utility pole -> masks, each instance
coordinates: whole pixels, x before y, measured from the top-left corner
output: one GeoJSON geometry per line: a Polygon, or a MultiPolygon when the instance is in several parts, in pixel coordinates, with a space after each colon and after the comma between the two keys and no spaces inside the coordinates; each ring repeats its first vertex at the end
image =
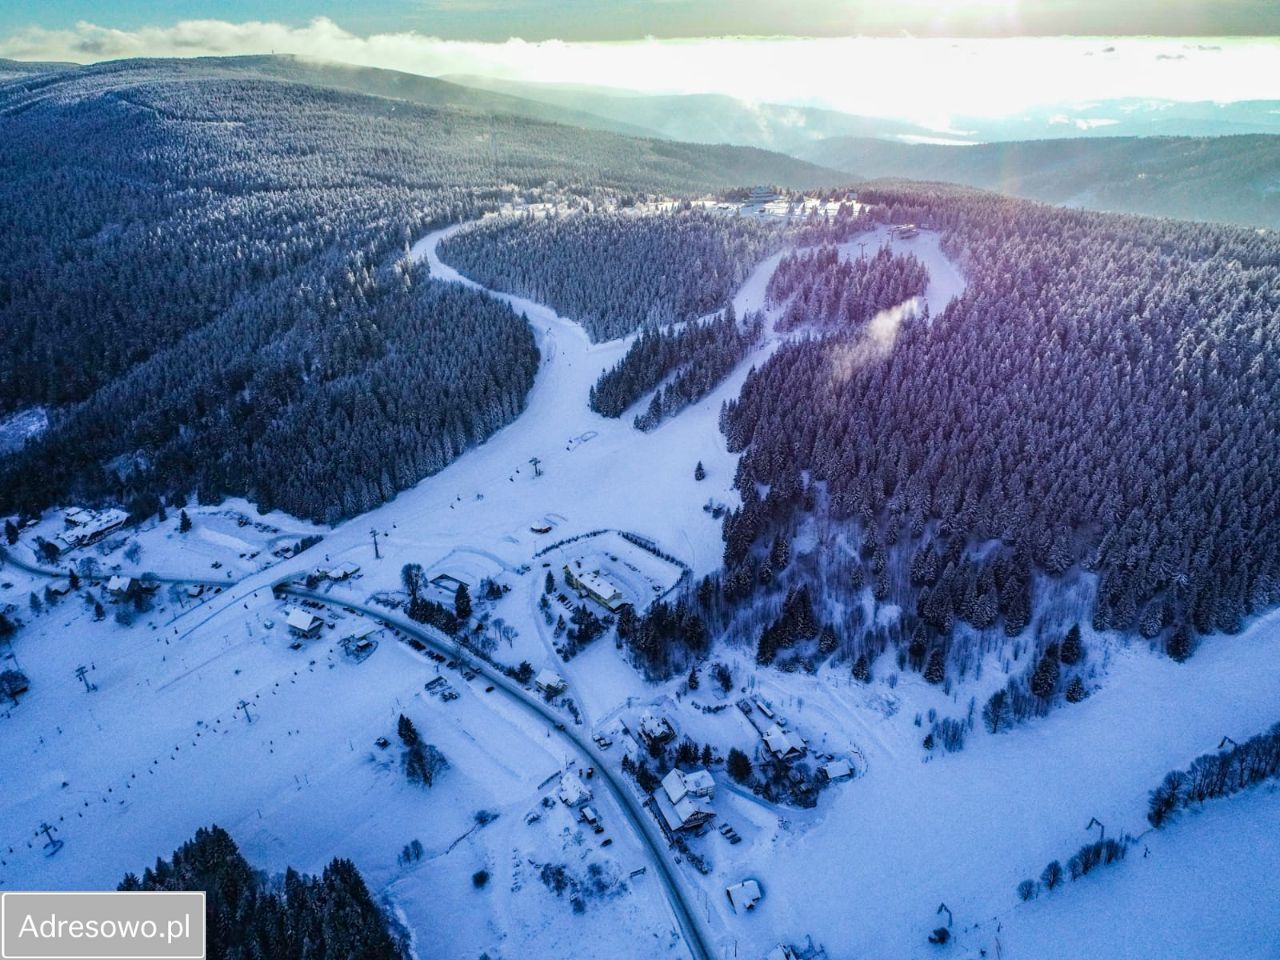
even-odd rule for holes
{"type": "Polygon", "coordinates": [[[375,554],[375,559],[380,559],[380,554],[377,541],[378,533],[375,529],[371,529],[371,533],[375,554]]]}
{"type": "Polygon", "coordinates": [[[1229,736],[1223,736],[1218,746],[1219,750],[1223,750],[1226,744],[1230,743],[1232,747],[1238,747],[1237,742],[1229,736]]]}
{"type": "Polygon", "coordinates": [[[76,668],[75,674],[76,678],[80,680],[84,683],[87,692],[91,692],[96,689],[96,685],[92,684],[87,678],[88,668],[83,665],[81,665],[76,668]]]}
{"type": "Polygon", "coordinates": [[[533,466],[535,478],[541,476],[542,474],[540,467],[540,460],[537,456],[530,458],[529,463],[533,466]]]}
{"type": "Polygon", "coordinates": [[[1086,831],[1092,829],[1095,825],[1100,828],[1099,843],[1105,838],[1105,826],[1096,817],[1092,817],[1089,823],[1086,827],[1086,831]]]}
{"type": "Polygon", "coordinates": [[[947,907],[945,903],[940,903],[935,915],[945,912],[948,917],[947,927],[951,928],[953,924],[953,917],[952,912],[949,907],[947,907]]]}
{"type": "Polygon", "coordinates": [[[253,721],[249,709],[250,705],[243,697],[239,702],[237,706],[238,709],[243,710],[247,720],[251,724],[253,721]]]}

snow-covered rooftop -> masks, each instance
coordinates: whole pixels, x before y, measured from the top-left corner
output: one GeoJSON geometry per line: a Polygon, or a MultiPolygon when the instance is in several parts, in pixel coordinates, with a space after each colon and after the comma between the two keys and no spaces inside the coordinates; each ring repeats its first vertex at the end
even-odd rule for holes
{"type": "Polygon", "coordinates": [[[789,756],[802,755],[807,749],[805,743],[798,735],[783,729],[780,725],[775,723],[764,733],[764,741],[769,750],[779,757],[785,758],[789,756]]]}
{"type": "Polygon", "coordinates": [[[321,621],[318,617],[308,611],[295,607],[290,609],[286,620],[287,626],[295,630],[308,631],[313,629],[321,621]]]}
{"type": "Polygon", "coordinates": [[[726,892],[730,901],[736,911],[752,910],[757,904],[761,898],[761,892],[758,882],[752,878],[727,887],[726,892]]]}

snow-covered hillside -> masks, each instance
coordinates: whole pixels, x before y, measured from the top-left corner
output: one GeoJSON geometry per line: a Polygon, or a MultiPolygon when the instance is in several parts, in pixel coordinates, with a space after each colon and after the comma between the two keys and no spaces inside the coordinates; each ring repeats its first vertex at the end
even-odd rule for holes
{"type": "MultiPolygon", "coordinates": [[[[409,562],[476,587],[487,577],[511,588],[500,600],[477,600],[499,663],[554,670],[568,682],[556,703],[566,727],[614,740],[601,756],[614,770],[646,712],[666,716],[679,736],[756,755],[761,736],[734,702],[747,696],[785,719],[813,752],[852,759],[858,776],[825,789],[812,810],[776,806],[737,786],[714,764],[716,826],[729,823],[743,839],[735,845],[716,829],[689,841],[709,872],[680,857],[677,882],[715,954],[761,958],[778,943],[823,945],[831,958],[942,956],[924,938],[953,912],[951,956],[1021,958],[1276,957],[1280,796],[1267,790],[1218,804],[1140,839],[1125,861],[1022,905],[1014,887],[1097,835],[1084,827],[1096,817],[1111,835],[1143,832],[1147,790],[1228,735],[1240,740],[1279,719],[1280,673],[1257,669],[1280,656],[1280,615],[1261,619],[1229,644],[1210,642],[1186,665],[1101,637],[1093,648],[1099,686],[1087,700],[996,737],[977,729],[962,752],[926,761],[918,715],[964,716],[982,681],[947,694],[882,657],[868,686],[853,682],[844,663],[811,676],[756,669],[751,650],[713,649],[734,676],[733,690],[646,683],[607,638],[564,663],[539,604],[548,572],[559,583],[575,561],[608,570],[628,596],[659,596],[681,578],[715,571],[722,555],[721,526],[703,506],[736,503],[734,465],[717,425],[720,407],[785,336],[769,329],[761,348],[710,395],[646,434],[587,409],[589,386],[626,351],[628,340],[592,344],[579,325],[534,302],[496,293],[529,319],[543,359],[523,415],[473,451],[378,509],[326,531],[319,545],[263,569],[241,555],[260,548],[210,512],[192,511],[193,530],[143,533],[142,560],[120,569],[206,579],[213,561],[235,566],[221,591],[191,609],[187,596],[165,593],[130,626],[101,622],[73,595],[30,619],[13,648],[32,689],[0,722],[0,888],[108,887],[212,821],[228,829],[257,866],[317,870],[334,855],[348,856],[420,937],[420,956],[675,958],[689,953],[642,838],[566,736],[489,685],[414,651],[383,627],[367,660],[347,656],[339,642],[363,621],[343,606],[401,592],[401,568],[409,562]],[[318,588],[333,601],[313,609],[331,625],[293,650],[273,583],[347,561],[360,572],[318,588]],[[407,783],[399,768],[396,717],[404,712],[451,764],[430,790],[407,783]],[[563,772],[591,787],[605,833],[597,835],[555,796],[563,772]],[[764,897],[752,913],[735,913],[724,890],[745,877],[758,880],[764,897]],[[53,824],[64,849],[46,856],[37,829],[53,824]],[[565,875],[584,903],[551,889],[565,875]],[[443,675],[456,700],[425,687],[443,675]],[[402,856],[417,839],[422,856],[402,856]]],[[[925,300],[935,317],[965,284],[930,232],[905,241],[880,233],[860,240],[915,253],[931,274],[925,300]]],[[[760,307],[777,256],[757,266],[733,301],[739,316],[760,307]]],[[[451,228],[424,237],[411,250],[440,279],[470,284],[435,255],[451,228]]],[[[6,564],[2,600],[22,603],[43,579],[6,564]]],[[[284,535],[314,532],[305,524],[267,517],[284,535]]],[[[998,684],[999,663],[983,669],[998,684]]]]}

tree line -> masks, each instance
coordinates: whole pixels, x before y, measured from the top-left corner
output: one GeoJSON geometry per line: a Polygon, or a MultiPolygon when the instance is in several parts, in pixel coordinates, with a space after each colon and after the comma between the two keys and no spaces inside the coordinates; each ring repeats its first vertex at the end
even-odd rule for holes
{"type": "Polygon", "coordinates": [[[401,960],[410,954],[370,894],[360,872],[350,860],[333,859],[319,877],[299,873],[289,867],[281,882],[270,883],[250,866],[227,831],[216,826],[198,829],[194,838],[176,849],[169,860],[160,858],[140,875],[127,873],[117,889],[124,891],[206,891],[206,948],[208,960],[236,960],[259,957],[328,960],[401,960]]]}
{"type": "Polygon", "coordinates": [[[1280,778],[1280,722],[1265,732],[1257,735],[1241,744],[1232,743],[1230,748],[1197,757],[1186,771],[1171,771],[1149,796],[1148,821],[1156,828],[1161,827],[1179,810],[1210,799],[1232,795],[1270,779],[1280,778]]]}
{"type": "Polygon", "coordinates": [[[673,328],[647,329],[641,332],[622,359],[602,374],[590,391],[589,407],[604,416],[617,417],[652,390],[652,396],[646,409],[634,418],[637,429],[648,430],[713,391],[759,342],[763,327],[763,317],[752,313],[739,326],[731,303],[723,312],[715,317],[673,328]]]}

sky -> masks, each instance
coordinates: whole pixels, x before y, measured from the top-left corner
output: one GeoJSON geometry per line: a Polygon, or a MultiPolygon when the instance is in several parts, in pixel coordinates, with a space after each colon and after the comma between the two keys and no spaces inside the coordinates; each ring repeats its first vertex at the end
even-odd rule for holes
{"type": "Polygon", "coordinates": [[[447,39],[501,41],[515,36],[527,40],[599,40],[723,36],[993,36],[1056,35],[1097,36],[1280,36],[1280,4],[1273,0],[374,0],[111,0],[0,0],[0,38],[27,27],[65,29],[82,20],[129,30],[187,20],[265,21],[298,27],[317,17],[329,17],[357,35],[411,31],[447,39]]]}
{"type": "Polygon", "coordinates": [[[943,132],[953,116],[997,117],[1040,106],[1119,98],[1230,101],[1280,98],[1280,0],[895,0],[510,0],[387,0],[383,2],[244,0],[116,0],[106,5],[74,0],[44,0],[40,4],[0,0],[0,57],[88,62],[129,57],[285,53],[435,76],[481,75],[510,80],[594,85],[657,93],[725,93],[748,101],[801,104],[920,122],[943,132]]]}

